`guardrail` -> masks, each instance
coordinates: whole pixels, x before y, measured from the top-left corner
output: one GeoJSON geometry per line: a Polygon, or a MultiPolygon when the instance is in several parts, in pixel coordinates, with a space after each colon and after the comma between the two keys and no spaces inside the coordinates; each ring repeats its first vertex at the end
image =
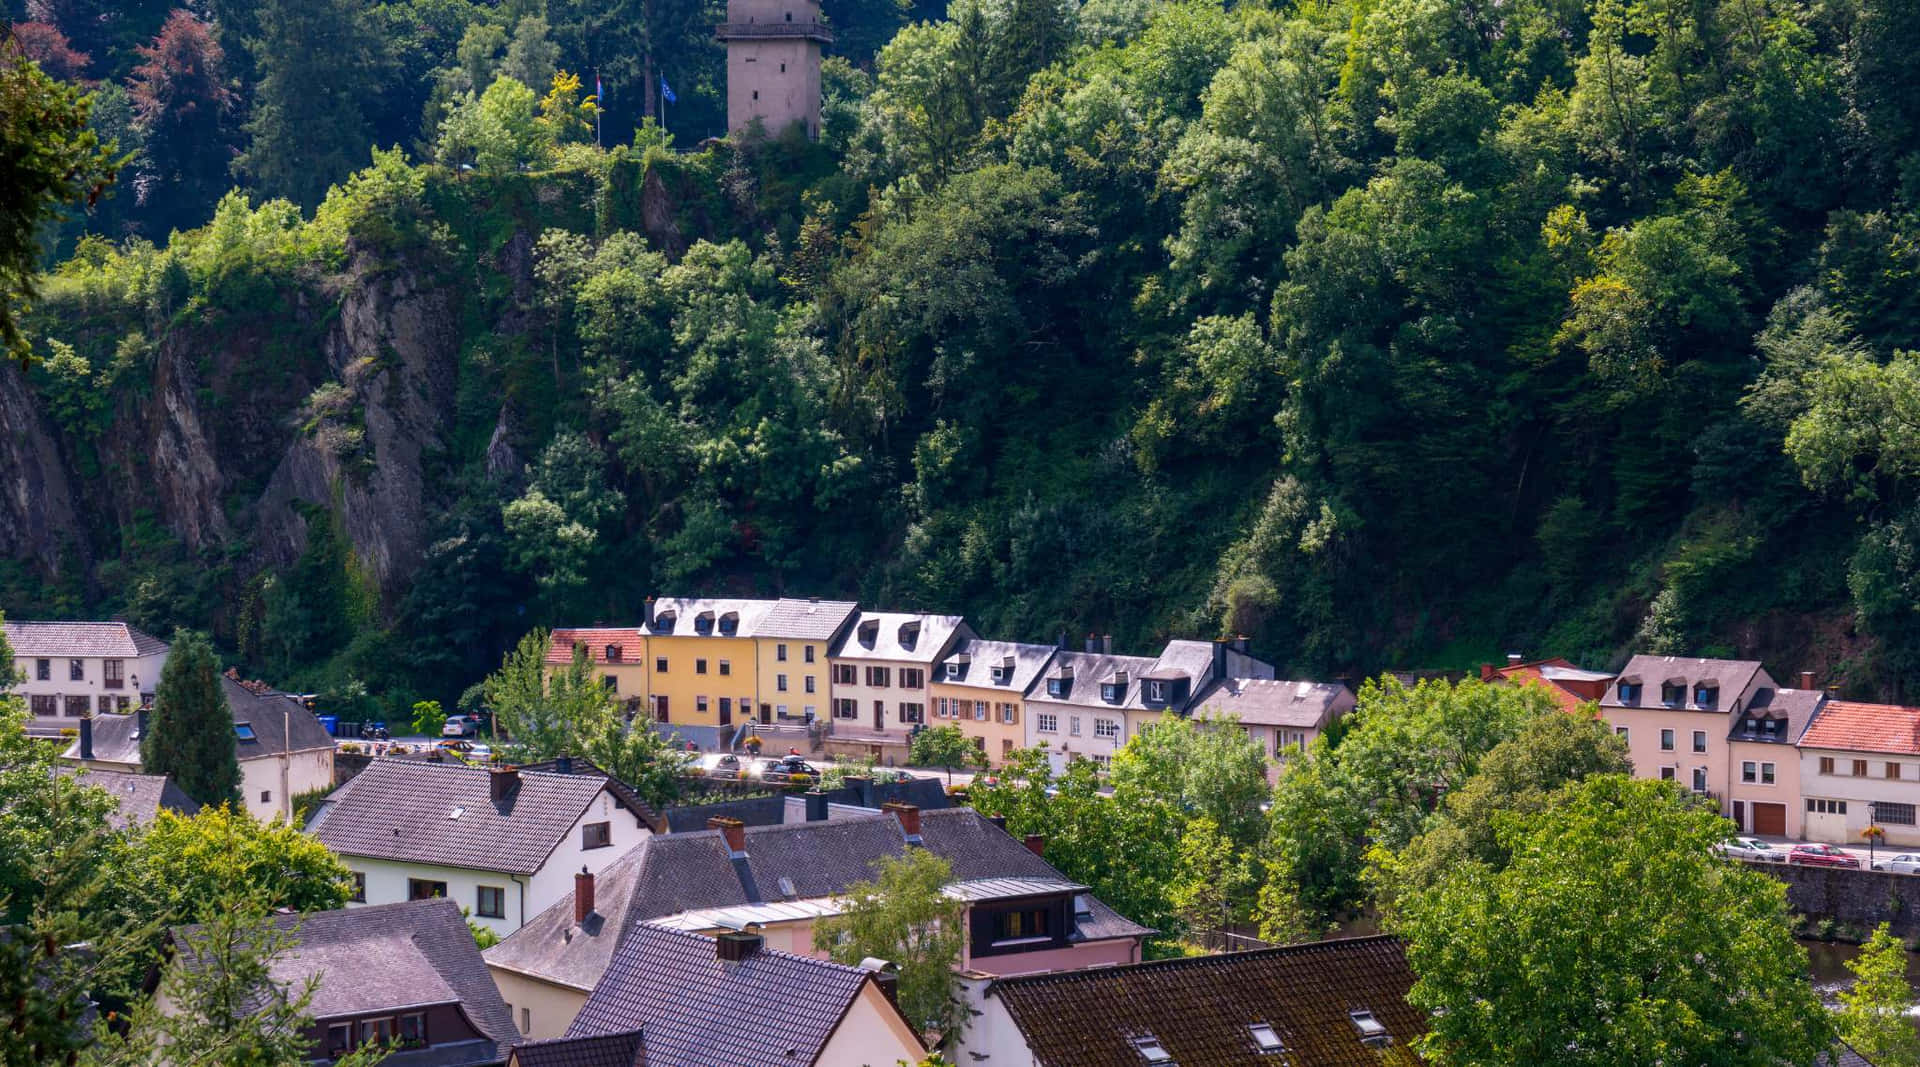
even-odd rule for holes
{"type": "Polygon", "coordinates": [[[734,23],[722,24],[715,27],[715,36],[721,40],[736,39],[764,39],[797,38],[814,40],[829,45],[834,39],[831,29],[825,24],[816,22],[796,23],[776,23],[734,23]]]}

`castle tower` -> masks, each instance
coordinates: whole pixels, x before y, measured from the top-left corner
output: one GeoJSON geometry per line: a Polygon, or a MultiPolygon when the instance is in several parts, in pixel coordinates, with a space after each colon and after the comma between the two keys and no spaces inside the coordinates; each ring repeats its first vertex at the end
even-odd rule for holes
{"type": "Polygon", "coordinates": [[[822,20],[818,0],[728,0],[726,23],[716,28],[717,36],[727,44],[728,130],[741,131],[757,118],[769,136],[778,136],[795,123],[801,124],[809,137],[818,138],[821,118],[821,47],[833,39],[822,20]]]}

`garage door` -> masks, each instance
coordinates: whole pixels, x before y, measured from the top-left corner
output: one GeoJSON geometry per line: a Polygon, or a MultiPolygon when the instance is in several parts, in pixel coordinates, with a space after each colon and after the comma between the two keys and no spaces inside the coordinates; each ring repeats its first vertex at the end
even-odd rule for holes
{"type": "Polygon", "coordinates": [[[1786,809],[1784,804],[1753,803],[1753,832],[1762,835],[1773,835],[1784,836],[1786,832],[1786,809]]]}

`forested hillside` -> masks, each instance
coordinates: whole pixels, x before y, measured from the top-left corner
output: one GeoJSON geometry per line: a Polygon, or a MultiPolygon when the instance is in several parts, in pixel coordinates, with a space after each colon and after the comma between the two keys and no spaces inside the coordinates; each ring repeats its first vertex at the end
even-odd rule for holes
{"type": "Polygon", "coordinates": [[[725,140],[717,5],[559,0],[214,0],[181,14],[159,4],[15,0],[16,37],[51,73],[95,86],[94,124],[132,153],[113,196],[51,238],[57,261],[24,322],[39,359],[0,371],[0,602],[10,616],[120,612],[149,629],[204,625],[260,676],[398,704],[423,684],[449,700],[533,624],[631,620],[652,591],[785,591],[966,612],[982,633],[1032,640],[1097,629],[1130,646],[1158,636],[1242,632],[1292,673],[1351,674],[1396,666],[1462,667],[1511,647],[1605,666],[1632,650],[1759,655],[1778,671],[1820,668],[1856,694],[1911,695],[1920,681],[1920,357],[1907,354],[1920,327],[1920,10],[1898,0],[1376,1],[1224,6],[1211,0],[956,0],[943,18],[873,0],[827,5],[843,54],[828,61],[823,139],[725,140]],[[663,74],[677,94],[661,131],[644,90],[663,74]]]}

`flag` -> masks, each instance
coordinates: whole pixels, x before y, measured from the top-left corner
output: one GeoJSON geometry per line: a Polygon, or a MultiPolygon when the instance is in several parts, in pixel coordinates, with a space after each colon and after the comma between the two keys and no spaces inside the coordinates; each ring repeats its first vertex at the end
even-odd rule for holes
{"type": "Polygon", "coordinates": [[[663,99],[668,103],[677,103],[677,99],[667,82],[663,74],[660,78],[660,86],[663,99]]]}
{"type": "Polygon", "coordinates": [[[604,93],[600,77],[596,72],[595,91],[594,97],[597,103],[604,99],[604,93]]]}

